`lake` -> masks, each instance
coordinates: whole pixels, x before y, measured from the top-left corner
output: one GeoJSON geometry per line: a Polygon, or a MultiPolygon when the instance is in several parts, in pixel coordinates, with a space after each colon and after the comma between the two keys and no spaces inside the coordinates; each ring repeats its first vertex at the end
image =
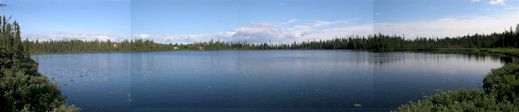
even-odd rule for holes
{"type": "Polygon", "coordinates": [[[375,52],[340,50],[249,50],[237,51],[229,50],[227,51],[183,51],[161,52],[117,53],[57,54],[34,55],[33,59],[39,62],[39,72],[45,74],[51,81],[59,84],[68,102],[77,106],[88,112],[103,111],[178,111],[182,112],[201,111],[239,111],[267,112],[278,111],[282,112],[289,111],[388,111],[394,109],[410,100],[416,100],[436,92],[461,88],[481,88],[483,78],[492,69],[502,66],[504,62],[497,57],[456,54],[412,53],[404,52],[375,52]]]}

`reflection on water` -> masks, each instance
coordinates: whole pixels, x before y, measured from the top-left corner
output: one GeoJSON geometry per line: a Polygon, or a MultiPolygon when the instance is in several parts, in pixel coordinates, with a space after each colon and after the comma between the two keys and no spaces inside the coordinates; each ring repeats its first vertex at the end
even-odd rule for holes
{"type": "Polygon", "coordinates": [[[54,82],[59,83],[70,104],[75,104],[87,111],[227,111],[326,111],[371,110],[385,111],[393,109],[409,100],[415,100],[438,91],[460,88],[481,88],[483,77],[493,68],[499,67],[504,59],[478,55],[389,52],[380,53],[357,51],[329,50],[316,50],[292,51],[282,50],[280,51],[189,51],[165,52],[128,53],[57,54],[39,55],[32,57],[40,63],[40,72],[45,74],[54,82]]]}

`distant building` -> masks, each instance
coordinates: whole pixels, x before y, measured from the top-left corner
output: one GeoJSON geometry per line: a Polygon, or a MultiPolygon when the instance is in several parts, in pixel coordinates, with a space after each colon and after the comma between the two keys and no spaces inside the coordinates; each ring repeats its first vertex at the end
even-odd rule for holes
{"type": "Polygon", "coordinates": [[[201,46],[199,46],[199,50],[203,50],[202,51],[205,49],[201,46]]]}
{"type": "Polygon", "coordinates": [[[113,44],[113,47],[116,48],[117,46],[117,44],[113,44]]]}
{"type": "Polygon", "coordinates": [[[177,50],[179,49],[179,47],[175,47],[172,49],[177,50]]]}

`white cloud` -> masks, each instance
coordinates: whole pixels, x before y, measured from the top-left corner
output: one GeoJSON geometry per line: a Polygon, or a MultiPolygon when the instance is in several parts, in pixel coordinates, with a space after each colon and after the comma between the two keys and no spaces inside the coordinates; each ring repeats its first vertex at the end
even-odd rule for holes
{"type": "Polygon", "coordinates": [[[512,11],[519,12],[519,7],[507,7],[504,9],[512,11]]]}
{"type": "MultiPolygon", "coordinates": [[[[349,36],[354,34],[358,34],[367,35],[371,33],[373,29],[371,25],[354,26],[348,27],[349,21],[344,20],[330,21],[318,20],[310,22],[304,23],[296,24],[297,20],[288,20],[290,21],[279,23],[280,24],[272,23],[255,23],[245,26],[239,27],[227,32],[221,32],[206,34],[177,35],[176,34],[166,35],[149,35],[151,39],[152,38],[156,41],[166,42],[171,43],[187,43],[208,41],[212,40],[216,41],[217,40],[231,42],[229,41],[236,42],[236,41],[243,42],[251,42],[255,43],[268,42],[272,41],[274,43],[287,43],[295,41],[302,41],[324,39],[329,39],[337,37],[342,37],[349,36]]],[[[149,34],[139,34],[135,35],[138,38],[142,38],[142,35],[147,35],[149,34]]]]}
{"type": "Polygon", "coordinates": [[[283,25],[271,23],[258,23],[240,27],[228,32],[223,32],[210,34],[188,35],[155,35],[154,39],[167,38],[162,40],[166,42],[173,42],[188,43],[196,41],[208,41],[212,39],[216,40],[227,41],[267,42],[287,43],[297,41],[318,40],[320,39],[325,40],[337,37],[347,37],[355,35],[362,36],[366,36],[372,34],[379,33],[391,35],[404,35],[408,39],[412,39],[416,37],[428,37],[437,38],[461,36],[469,34],[489,34],[495,32],[501,32],[519,23],[519,13],[510,13],[497,16],[484,16],[469,18],[444,18],[429,20],[383,23],[351,25],[348,21],[341,20],[337,21],[328,21],[320,20],[311,22],[288,25],[283,25]]]}
{"type": "Polygon", "coordinates": [[[289,25],[294,23],[298,21],[295,19],[291,19],[285,22],[280,23],[280,25],[289,25]]]}
{"type": "Polygon", "coordinates": [[[493,5],[505,5],[506,3],[505,4],[506,0],[490,0],[490,2],[489,3],[493,5]]]}
{"type": "Polygon", "coordinates": [[[27,38],[30,40],[38,40],[42,41],[51,40],[57,40],[72,39],[76,39],[89,41],[96,40],[100,40],[104,41],[108,40],[115,41],[119,41],[124,39],[128,37],[127,36],[119,35],[104,33],[81,32],[56,32],[54,33],[26,33],[22,34],[22,37],[27,38]]]}
{"type": "Polygon", "coordinates": [[[410,22],[388,23],[377,23],[375,26],[375,32],[380,32],[384,34],[389,34],[406,35],[407,38],[413,38],[418,36],[423,37],[438,37],[440,38],[448,36],[451,37],[456,36],[460,36],[470,34],[477,34],[475,33],[483,34],[488,34],[494,32],[501,32],[507,29],[511,26],[514,26],[519,23],[519,13],[510,13],[498,16],[484,16],[465,19],[455,18],[444,18],[433,20],[414,21],[410,22]]]}
{"type": "Polygon", "coordinates": [[[148,34],[140,34],[135,36],[139,37],[143,39],[147,39],[150,38],[150,35],[148,34]]]}

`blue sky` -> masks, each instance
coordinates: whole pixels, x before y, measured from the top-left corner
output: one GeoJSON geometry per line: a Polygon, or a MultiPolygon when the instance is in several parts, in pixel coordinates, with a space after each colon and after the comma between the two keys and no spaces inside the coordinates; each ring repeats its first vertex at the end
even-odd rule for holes
{"type": "Polygon", "coordinates": [[[285,42],[324,39],[354,35],[367,35],[378,32],[389,34],[404,34],[412,38],[418,36],[434,37],[455,36],[476,33],[487,33],[497,31],[502,31],[507,27],[518,23],[519,15],[519,0],[514,0],[0,0],[0,3],[6,3],[7,7],[0,9],[1,14],[11,16],[20,22],[25,36],[30,39],[52,39],[75,38],[87,40],[98,39],[107,39],[116,40],[132,38],[146,38],[163,42],[186,43],[197,41],[206,41],[212,39],[218,39],[226,41],[240,41],[261,42],[273,40],[279,42],[285,42]]]}
{"type": "Polygon", "coordinates": [[[126,0],[0,0],[1,3],[7,4],[7,7],[1,9],[0,12],[3,15],[11,16],[16,20],[20,21],[24,32],[104,32],[111,33],[130,34],[130,1],[126,0]]]}
{"type": "Polygon", "coordinates": [[[295,20],[303,22],[307,21],[324,20],[336,21],[337,20],[354,20],[359,23],[367,23],[372,21],[372,1],[368,0],[132,0],[132,10],[132,23],[134,32],[139,33],[167,34],[171,33],[180,34],[205,33],[229,31],[235,28],[253,23],[264,22],[270,22],[279,23],[291,20],[295,20]],[[157,22],[149,22],[151,21],[159,21],[157,22]]]}
{"type": "Polygon", "coordinates": [[[507,8],[513,7],[517,7],[519,3],[517,0],[505,0],[501,3],[495,4],[490,3],[496,0],[377,0],[374,3],[374,12],[377,14],[375,18],[376,22],[392,22],[409,21],[429,19],[433,19],[451,17],[465,18],[469,18],[481,16],[493,16],[508,12],[507,11],[507,8]]]}

